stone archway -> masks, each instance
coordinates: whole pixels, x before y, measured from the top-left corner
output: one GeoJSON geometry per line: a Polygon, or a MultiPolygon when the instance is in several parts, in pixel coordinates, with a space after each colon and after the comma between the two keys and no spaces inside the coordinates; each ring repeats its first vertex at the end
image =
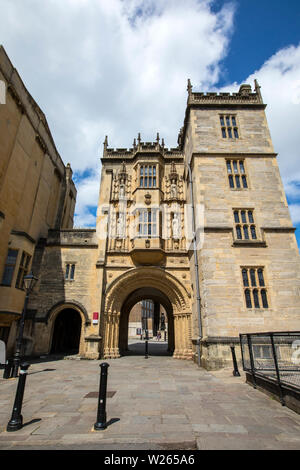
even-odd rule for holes
{"type": "Polygon", "coordinates": [[[137,289],[130,294],[125,301],[122,306],[120,317],[119,330],[119,350],[120,354],[127,350],[128,338],[128,326],[130,311],[135,304],[141,300],[148,299],[152,300],[153,302],[157,302],[163,306],[166,312],[168,319],[168,350],[174,353],[174,318],[172,306],[167,296],[159,289],[152,287],[143,287],[137,289]]]}
{"type": "Polygon", "coordinates": [[[48,316],[51,326],[49,342],[49,353],[72,354],[84,354],[83,334],[85,319],[85,315],[78,307],[78,306],[71,303],[59,303],[51,309],[48,316]]]}
{"type": "Polygon", "coordinates": [[[103,358],[116,358],[120,357],[120,347],[125,346],[124,333],[124,325],[127,325],[126,315],[128,315],[128,308],[134,300],[145,295],[147,289],[147,296],[151,291],[153,296],[158,295],[160,299],[167,307],[173,329],[172,335],[173,339],[172,349],[174,350],[173,357],[183,359],[192,359],[191,322],[191,312],[190,295],[185,287],[179,282],[177,278],[160,268],[154,267],[139,267],[130,270],[120,276],[111,283],[106,290],[104,310],[102,316],[103,354],[103,358]]]}

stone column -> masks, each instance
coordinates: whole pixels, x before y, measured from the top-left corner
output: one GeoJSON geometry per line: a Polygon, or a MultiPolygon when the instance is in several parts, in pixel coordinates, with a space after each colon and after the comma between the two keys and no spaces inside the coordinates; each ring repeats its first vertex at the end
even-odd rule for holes
{"type": "Polygon", "coordinates": [[[120,357],[118,341],[119,339],[119,324],[120,314],[110,312],[106,314],[105,336],[104,357],[106,359],[111,358],[115,358],[120,357]]]}

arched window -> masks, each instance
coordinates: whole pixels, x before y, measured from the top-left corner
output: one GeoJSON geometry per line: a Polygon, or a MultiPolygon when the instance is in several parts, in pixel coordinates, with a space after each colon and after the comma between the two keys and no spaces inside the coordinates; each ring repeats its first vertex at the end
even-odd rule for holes
{"type": "Polygon", "coordinates": [[[252,286],[256,286],[256,282],[255,271],[254,269],[250,269],[250,273],[251,283],[252,286]]]}
{"type": "Polygon", "coordinates": [[[243,283],[245,287],[249,287],[248,271],[247,269],[243,269],[242,271],[243,283]]]}
{"type": "Polygon", "coordinates": [[[242,235],[241,228],[238,224],[236,227],[237,238],[240,239],[242,239],[242,235]]]}
{"type": "Polygon", "coordinates": [[[257,272],[258,274],[259,285],[261,286],[265,286],[263,271],[260,267],[257,272]]]}
{"type": "Polygon", "coordinates": [[[248,240],[249,238],[249,233],[248,226],[246,225],[243,226],[244,236],[245,240],[248,240]]]}
{"type": "Polygon", "coordinates": [[[262,289],[261,291],[261,295],[263,308],[267,308],[269,307],[268,305],[267,294],[265,289],[262,289]]]}
{"type": "Polygon", "coordinates": [[[252,308],[252,304],[250,291],[251,290],[247,289],[245,291],[245,299],[247,308],[252,308]]]}
{"type": "Polygon", "coordinates": [[[258,291],[259,290],[255,289],[253,291],[254,304],[255,308],[260,308],[259,300],[258,295],[258,291]]]}
{"type": "Polygon", "coordinates": [[[250,228],[251,232],[251,236],[253,240],[257,239],[255,226],[253,225],[252,224],[250,228]]]}

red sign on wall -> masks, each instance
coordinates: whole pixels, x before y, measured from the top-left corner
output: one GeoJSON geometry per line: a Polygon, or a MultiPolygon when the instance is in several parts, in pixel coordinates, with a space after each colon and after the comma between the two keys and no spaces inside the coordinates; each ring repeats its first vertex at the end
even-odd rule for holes
{"type": "Polygon", "coordinates": [[[93,312],[93,324],[97,324],[99,319],[99,313],[97,312],[93,312]]]}

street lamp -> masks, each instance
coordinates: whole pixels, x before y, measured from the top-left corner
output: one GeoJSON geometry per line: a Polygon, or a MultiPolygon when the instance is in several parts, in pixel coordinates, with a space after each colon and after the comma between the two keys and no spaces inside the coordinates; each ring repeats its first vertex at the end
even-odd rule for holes
{"type": "Polygon", "coordinates": [[[25,298],[24,305],[20,321],[19,332],[16,344],[16,348],[13,361],[12,377],[17,377],[21,358],[21,350],[23,339],[23,335],[26,315],[29,296],[38,280],[32,273],[24,276],[23,282],[26,294],[25,298]]]}
{"type": "Polygon", "coordinates": [[[145,310],[144,313],[143,319],[145,334],[145,358],[148,358],[148,319],[147,310],[145,310]]]}

